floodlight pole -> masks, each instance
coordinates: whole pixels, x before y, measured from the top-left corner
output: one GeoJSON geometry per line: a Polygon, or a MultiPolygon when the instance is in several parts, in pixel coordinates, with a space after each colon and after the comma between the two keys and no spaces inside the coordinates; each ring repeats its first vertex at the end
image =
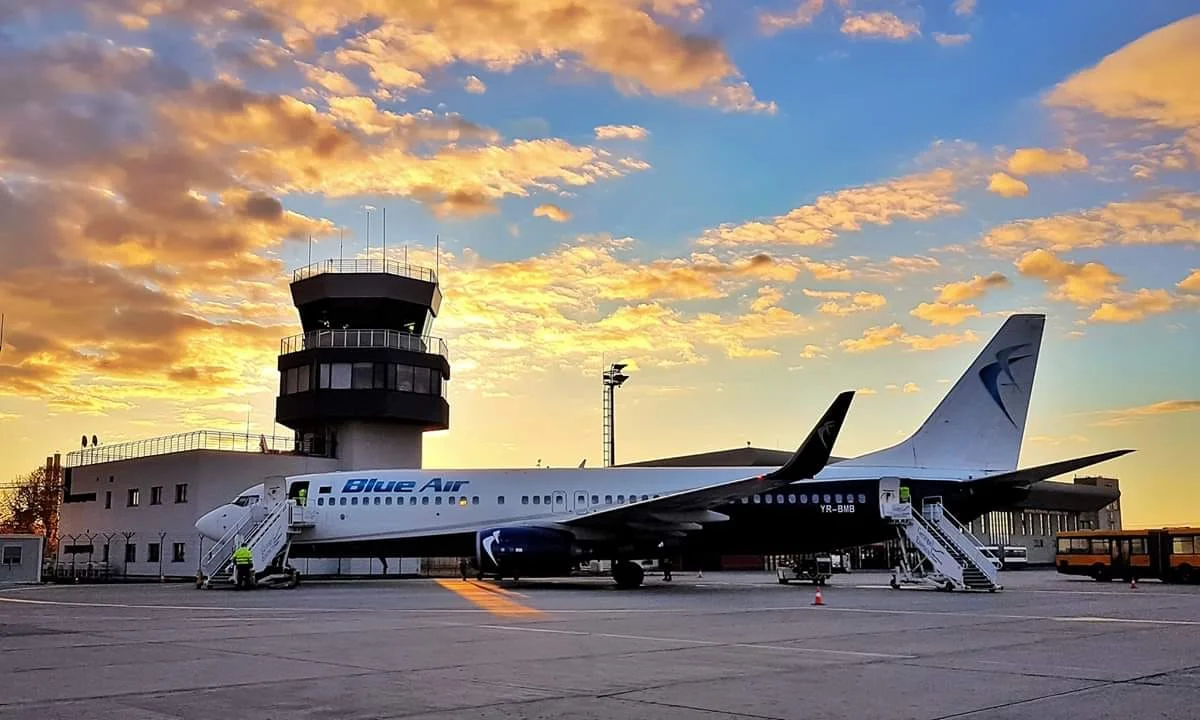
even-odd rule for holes
{"type": "Polygon", "coordinates": [[[603,431],[604,453],[603,467],[611,467],[615,462],[615,389],[623,384],[629,378],[621,372],[627,365],[623,363],[615,363],[603,372],[603,408],[604,422],[603,431]]]}

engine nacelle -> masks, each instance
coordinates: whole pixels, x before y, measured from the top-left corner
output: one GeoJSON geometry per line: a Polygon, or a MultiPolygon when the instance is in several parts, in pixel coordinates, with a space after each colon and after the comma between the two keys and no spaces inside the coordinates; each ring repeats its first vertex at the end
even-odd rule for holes
{"type": "Polygon", "coordinates": [[[512,577],[552,577],[566,575],[573,569],[575,557],[574,536],[566,531],[540,527],[504,527],[484,530],[477,533],[476,550],[478,567],[481,574],[512,577]]]}

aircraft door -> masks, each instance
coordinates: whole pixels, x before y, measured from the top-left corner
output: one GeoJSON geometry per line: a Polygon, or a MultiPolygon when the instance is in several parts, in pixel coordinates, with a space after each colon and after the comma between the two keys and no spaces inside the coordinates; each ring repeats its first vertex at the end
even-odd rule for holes
{"type": "Polygon", "coordinates": [[[578,514],[585,514],[588,510],[588,497],[586,492],[577,490],[574,494],[574,512],[578,514]]]}
{"type": "Polygon", "coordinates": [[[552,508],[554,512],[567,512],[567,496],[565,491],[554,491],[552,500],[553,504],[552,508]]]}
{"type": "Polygon", "coordinates": [[[896,477],[883,477],[879,479],[879,505],[881,517],[889,517],[889,511],[892,505],[899,503],[899,495],[900,479],[896,477]]]}

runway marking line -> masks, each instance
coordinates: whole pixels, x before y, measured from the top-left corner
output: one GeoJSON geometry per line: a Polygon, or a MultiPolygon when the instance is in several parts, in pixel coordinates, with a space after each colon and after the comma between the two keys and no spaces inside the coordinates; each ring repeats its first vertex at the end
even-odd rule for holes
{"type": "Polygon", "coordinates": [[[841,655],[859,657],[894,659],[916,659],[916,655],[882,653],[814,648],[798,646],[727,642],[680,638],[635,635],[614,633],[597,633],[584,631],[529,627],[494,625],[476,625],[475,627],[497,630],[598,637],[607,638],[683,644],[702,646],[718,646],[806,653],[841,655]]]}
{"type": "Polygon", "coordinates": [[[475,605],[497,616],[510,617],[538,617],[544,615],[541,611],[515,601],[506,595],[495,591],[488,586],[469,580],[451,580],[437,579],[437,584],[441,587],[454,593],[475,605]]]}

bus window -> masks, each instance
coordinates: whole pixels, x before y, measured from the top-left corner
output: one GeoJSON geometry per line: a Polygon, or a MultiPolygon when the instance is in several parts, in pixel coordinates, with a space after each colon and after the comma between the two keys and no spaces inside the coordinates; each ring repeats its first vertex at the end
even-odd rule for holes
{"type": "Polygon", "coordinates": [[[1110,540],[1106,538],[1093,538],[1091,541],[1091,554],[1102,554],[1106,555],[1110,553],[1110,540]]]}
{"type": "Polygon", "coordinates": [[[1147,554],[1145,538],[1131,538],[1131,554],[1147,554]]]}
{"type": "Polygon", "coordinates": [[[1184,536],[1180,537],[1174,537],[1172,541],[1172,554],[1185,554],[1189,555],[1195,553],[1195,549],[1194,538],[1190,536],[1184,536]]]}

